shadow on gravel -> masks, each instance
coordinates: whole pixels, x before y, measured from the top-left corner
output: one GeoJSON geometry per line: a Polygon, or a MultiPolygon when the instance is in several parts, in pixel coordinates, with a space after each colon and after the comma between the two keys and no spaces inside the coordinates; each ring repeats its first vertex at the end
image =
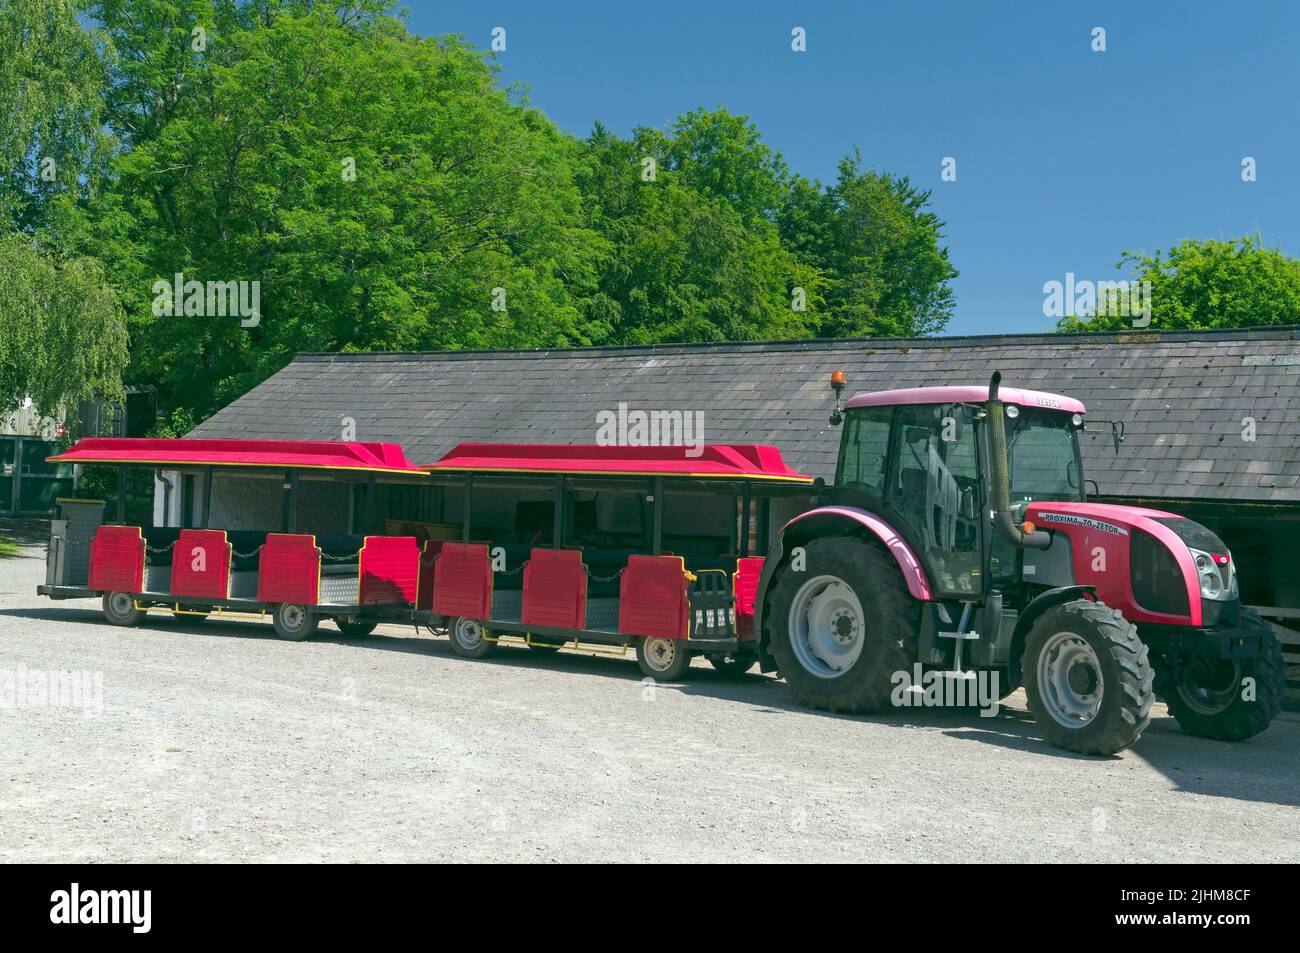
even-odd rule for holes
{"type": "MultiPolygon", "coordinates": [[[[660,690],[723,699],[747,705],[764,714],[799,713],[821,718],[868,723],[901,729],[917,727],[941,728],[949,738],[1028,753],[1107,768],[1133,756],[1143,759],[1184,793],[1300,807],[1300,787],[1296,751],[1300,743],[1300,718],[1285,712],[1267,731],[1248,741],[1234,744],[1201,739],[1183,733],[1171,717],[1157,717],[1132,749],[1111,757],[1086,756],[1055,748],[1048,743],[1027,710],[1003,703],[997,715],[985,718],[974,712],[927,708],[911,708],[869,715],[851,715],[811,711],[793,702],[780,679],[754,671],[744,675],[724,674],[698,663],[679,681],[660,685],[660,690]]],[[[386,625],[386,630],[405,630],[403,637],[381,632],[365,637],[347,637],[325,621],[311,641],[370,651],[384,651],[443,658],[465,665],[497,665],[536,670],[557,670],[625,681],[644,681],[631,650],[625,655],[592,655],[573,652],[544,652],[504,643],[494,655],[475,661],[454,655],[447,640],[411,626],[386,625]]],[[[179,621],[165,613],[151,613],[141,629],[203,637],[278,641],[269,623],[250,620],[179,621]]],[[[79,601],[77,605],[0,609],[0,617],[82,623],[103,619],[92,602],[79,601]]]]}
{"type": "MultiPolygon", "coordinates": [[[[0,520],[0,535],[20,545],[35,545],[48,543],[50,538],[50,524],[48,519],[28,519],[6,518],[0,520]]],[[[38,554],[42,560],[45,556],[43,551],[38,554]]]]}

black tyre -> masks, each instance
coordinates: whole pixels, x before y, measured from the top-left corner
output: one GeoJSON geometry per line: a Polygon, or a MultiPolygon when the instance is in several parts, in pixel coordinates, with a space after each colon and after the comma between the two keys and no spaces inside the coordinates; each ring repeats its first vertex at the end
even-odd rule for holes
{"type": "Polygon", "coordinates": [[[496,651],[497,644],[481,621],[464,617],[450,619],[447,628],[450,642],[453,652],[463,658],[480,659],[496,651]]]}
{"type": "Polygon", "coordinates": [[[920,612],[892,556],[877,545],[854,537],[834,537],[810,541],[804,548],[806,559],[803,571],[796,572],[787,565],[778,576],[767,605],[771,636],[770,649],[796,701],[813,708],[850,713],[882,710],[890,704],[894,673],[909,669],[920,612]]]}
{"type": "Polygon", "coordinates": [[[752,658],[743,658],[739,659],[716,655],[708,655],[708,661],[719,674],[731,677],[738,677],[749,672],[757,660],[752,658]]]}
{"type": "Polygon", "coordinates": [[[102,601],[102,608],[104,616],[110,624],[120,626],[135,626],[144,618],[145,612],[136,608],[134,598],[130,593],[120,592],[109,592],[104,594],[102,601]]]}
{"type": "Polygon", "coordinates": [[[369,636],[374,630],[378,623],[374,621],[340,618],[336,617],[334,621],[336,626],[343,635],[357,638],[369,636]]]}
{"type": "Polygon", "coordinates": [[[1111,755],[1135,743],[1150,721],[1153,675],[1146,646],[1139,638],[1135,628],[1121,613],[1101,603],[1080,599],[1049,608],[1035,621],[1026,638],[1022,658],[1023,682],[1030,710],[1052,744],[1067,750],[1090,755],[1111,755]]]}
{"type": "Polygon", "coordinates": [[[306,606],[298,604],[276,604],[273,610],[272,621],[276,635],[283,640],[298,642],[305,640],[315,633],[321,618],[309,612],[306,606]]]}
{"type": "Polygon", "coordinates": [[[1242,627],[1259,629],[1262,637],[1260,654],[1257,658],[1235,660],[1193,659],[1183,665],[1170,681],[1165,699],[1171,713],[1184,731],[1195,736],[1226,741],[1241,741],[1262,732],[1279,712],[1285,692],[1285,665],[1280,644],[1268,625],[1254,609],[1242,607],[1242,627]],[[1252,692],[1246,692],[1245,679],[1253,680],[1252,692]]]}
{"type": "Polygon", "coordinates": [[[636,651],[638,663],[644,675],[657,681],[673,681],[679,679],[690,665],[692,654],[680,640],[657,637],[644,637],[638,640],[636,651]]]}

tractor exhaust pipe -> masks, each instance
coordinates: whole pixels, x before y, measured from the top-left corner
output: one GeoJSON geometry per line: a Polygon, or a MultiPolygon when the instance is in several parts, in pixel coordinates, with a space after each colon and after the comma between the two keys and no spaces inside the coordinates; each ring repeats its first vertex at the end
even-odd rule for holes
{"type": "Polygon", "coordinates": [[[1008,460],[1005,423],[1005,405],[998,397],[1001,377],[1000,372],[994,372],[990,381],[986,411],[988,419],[990,470],[990,488],[994,530],[1001,537],[1015,546],[1023,548],[1044,549],[1050,547],[1051,539],[1046,532],[1039,530],[1026,534],[1017,522],[1011,510],[1008,460]]]}

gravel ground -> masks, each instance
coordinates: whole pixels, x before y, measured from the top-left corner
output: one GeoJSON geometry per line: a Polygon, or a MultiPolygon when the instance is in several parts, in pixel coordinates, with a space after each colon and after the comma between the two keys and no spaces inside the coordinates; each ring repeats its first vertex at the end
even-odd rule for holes
{"type": "Polygon", "coordinates": [[[1073,756],[1046,746],[1017,693],[994,719],[917,709],[873,717],[829,716],[793,708],[780,681],[756,674],[728,680],[699,660],[679,685],[646,687],[633,660],[566,653],[546,658],[515,646],[477,663],[453,657],[447,643],[394,625],[350,641],[325,625],[312,643],[281,643],[266,623],[213,621],[187,627],[159,614],[137,629],[110,628],[90,601],[54,602],[34,595],[43,574],[43,549],[28,546],[19,559],[0,560],[0,673],[88,672],[81,707],[41,704],[39,697],[14,695],[0,710],[0,859],[7,861],[971,861],[1248,862],[1300,860],[1300,716],[1286,712],[1261,737],[1235,746],[1183,736],[1161,705],[1138,746],[1109,760],[1073,756]]]}

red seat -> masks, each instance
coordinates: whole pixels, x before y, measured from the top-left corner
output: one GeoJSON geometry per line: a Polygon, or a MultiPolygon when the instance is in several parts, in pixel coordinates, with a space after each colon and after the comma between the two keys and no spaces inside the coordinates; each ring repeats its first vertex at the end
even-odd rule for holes
{"type": "Polygon", "coordinates": [[[228,599],[231,547],[224,530],[182,529],[173,548],[171,570],[171,594],[178,596],[217,599],[228,599]]]}
{"type": "Polygon", "coordinates": [[[433,603],[434,611],[442,616],[488,619],[490,615],[492,595],[492,574],[487,543],[444,542],[435,566],[433,603]]]}
{"type": "Polygon", "coordinates": [[[416,600],[420,553],[416,540],[410,536],[372,536],[366,538],[359,557],[359,569],[360,577],[358,599],[359,605],[392,604],[414,604],[416,600]]]}
{"type": "Polygon", "coordinates": [[[682,556],[651,556],[634,554],[628,557],[627,567],[621,578],[619,601],[619,629],[621,634],[686,639],[688,632],[688,595],[689,579],[686,575],[682,556]]]}
{"type": "Polygon", "coordinates": [[[737,570],[734,575],[733,588],[736,602],[735,609],[737,638],[742,641],[755,639],[754,624],[754,604],[764,561],[763,557],[744,557],[737,560],[737,570]]]}
{"type": "Polygon", "coordinates": [[[568,629],[581,629],[585,626],[587,591],[587,576],[580,551],[568,549],[559,550],[536,548],[532,552],[523,572],[523,599],[521,619],[522,624],[568,629]]]}
{"type": "Polygon", "coordinates": [[[433,607],[436,561],[445,541],[439,540],[427,540],[423,545],[419,568],[416,604],[417,609],[423,611],[432,611],[433,607]]]}
{"type": "Polygon", "coordinates": [[[258,601],[265,603],[286,603],[313,606],[319,602],[320,554],[314,536],[295,534],[268,534],[260,555],[258,570],[258,601]]]}
{"type": "Polygon", "coordinates": [[[91,544],[88,578],[88,588],[99,591],[116,591],[136,593],[143,591],[143,583],[145,556],[145,542],[139,526],[114,526],[100,525],[91,544]]]}

